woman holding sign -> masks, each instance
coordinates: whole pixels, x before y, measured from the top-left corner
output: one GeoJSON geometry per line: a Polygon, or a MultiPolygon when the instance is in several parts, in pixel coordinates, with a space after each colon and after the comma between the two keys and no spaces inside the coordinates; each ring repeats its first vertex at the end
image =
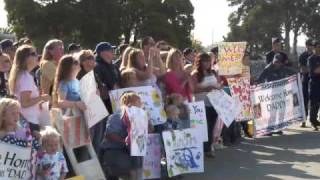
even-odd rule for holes
{"type": "Polygon", "coordinates": [[[201,53],[196,56],[194,67],[195,66],[194,70],[192,73],[192,77],[194,84],[194,92],[195,100],[198,101],[204,101],[206,108],[206,112],[208,132],[208,142],[205,142],[204,146],[204,150],[206,154],[207,157],[214,157],[214,151],[212,151],[211,146],[211,145],[213,141],[212,135],[213,129],[215,125],[217,117],[217,114],[215,110],[212,106],[207,96],[207,94],[211,91],[215,89],[220,89],[224,88],[216,72],[212,70],[211,65],[211,56],[206,53],[201,53]]]}

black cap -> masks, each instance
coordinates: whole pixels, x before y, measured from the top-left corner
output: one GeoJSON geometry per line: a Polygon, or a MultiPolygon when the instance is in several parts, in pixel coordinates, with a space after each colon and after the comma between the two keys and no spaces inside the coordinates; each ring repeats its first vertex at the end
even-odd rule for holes
{"type": "Polygon", "coordinates": [[[97,44],[95,49],[95,53],[99,54],[100,53],[104,51],[108,51],[113,50],[117,47],[112,45],[108,42],[101,42],[97,44]]]}
{"type": "Polygon", "coordinates": [[[3,50],[9,48],[13,47],[13,41],[9,39],[5,39],[0,42],[0,43],[3,50]]]}
{"type": "Polygon", "coordinates": [[[68,45],[68,50],[67,48],[68,52],[70,52],[75,50],[79,50],[81,48],[80,44],[72,43],[68,45]]]}

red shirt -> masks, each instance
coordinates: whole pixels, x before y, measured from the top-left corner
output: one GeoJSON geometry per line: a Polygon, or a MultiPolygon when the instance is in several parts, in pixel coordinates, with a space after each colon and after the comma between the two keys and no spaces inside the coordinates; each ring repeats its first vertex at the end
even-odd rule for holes
{"type": "Polygon", "coordinates": [[[167,72],[164,77],[164,81],[166,92],[168,95],[173,94],[179,94],[181,95],[189,101],[193,100],[192,99],[192,94],[191,90],[188,85],[188,83],[186,83],[183,87],[182,82],[182,80],[178,77],[177,73],[173,71],[169,71],[171,72],[167,72]]]}

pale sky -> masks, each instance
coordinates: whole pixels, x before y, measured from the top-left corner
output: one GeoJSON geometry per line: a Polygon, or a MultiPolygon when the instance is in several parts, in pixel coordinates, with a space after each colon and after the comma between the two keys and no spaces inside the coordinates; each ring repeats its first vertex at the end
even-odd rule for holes
{"type": "MultiPolygon", "coordinates": [[[[228,22],[228,15],[236,8],[229,7],[226,0],[190,0],[194,6],[194,10],[195,28],[192,32],[195,38],[201,41],[204,46],[212,45],[212,42],[218,42],[223,40],[223,36],[226,36],[229,31],[228,22]]],[[[4,9],[4,1],[0,0],[0,27],[6,27],[7,25],[6,11],[4,9]]],[[[303,45],[305,40],[305,36],[301,36],[298,41],[298,45],[303,45]]]]}

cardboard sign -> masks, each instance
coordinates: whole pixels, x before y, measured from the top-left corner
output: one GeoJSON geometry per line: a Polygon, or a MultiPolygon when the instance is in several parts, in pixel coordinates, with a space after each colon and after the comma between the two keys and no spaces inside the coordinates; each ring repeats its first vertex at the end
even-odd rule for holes
{"type": "Polygon", "coordinates": [[[167,169],[169,177],[177,176],[181,174],[192,173],[204,172],[203,147],[203,142],[202,138],[197,136],[196,129],[190,128],[188,129],[171,131],[167,131],[162,133],[166,154],[167,165],[167,169]]]}
{"type": "Polygon", "coordinates": [[[242,73],[243,71],[243,66],[242,62],[246,47],[247,43],[245,42],[222,42],[218,44],[219,51],[218,56],[219,54],[218,68],[219,66],[219,75],[237,75],[242,73]]]}
{"type": "Polygon", "coordinates": [[[147,151],[145,156],[144,157],[143,168],[144,174],[143,172],[144,178],[145,179],[160,179],[161,175],[161,168],[160,164],[161,158],[161,135],[159,134],[148,134],[147,151]]]}
{"type": "Polygon", "coordinates": [[[161,95],[157,89],[156,89],[151,86],[146,86],[142,87],[136,87],[120,89],[114,90],[109,93],[111,99],[112,107],[114,112],[120,109],[120,97],[126,92],[133,92],[137,93],[140,97],[142,102],[143,102],[143,109],[147,112],[149,120],[151,121],[152,125],[157,125],[162,124],[166,122],[166,114],[164,110],[164,106],[163,101],[161,95]]]}
{"type": "Polygon", "coordinates": [[[189,108],[190,112],[190,126],[191,128],[195,128],[198,131],[196,131],[203,140],[203,142],[209,141],[208,140],[208,136],[207,121],[205,105],[203,101],[198,101],[200,102],[192,102],[187,104],[189,108]]]}

